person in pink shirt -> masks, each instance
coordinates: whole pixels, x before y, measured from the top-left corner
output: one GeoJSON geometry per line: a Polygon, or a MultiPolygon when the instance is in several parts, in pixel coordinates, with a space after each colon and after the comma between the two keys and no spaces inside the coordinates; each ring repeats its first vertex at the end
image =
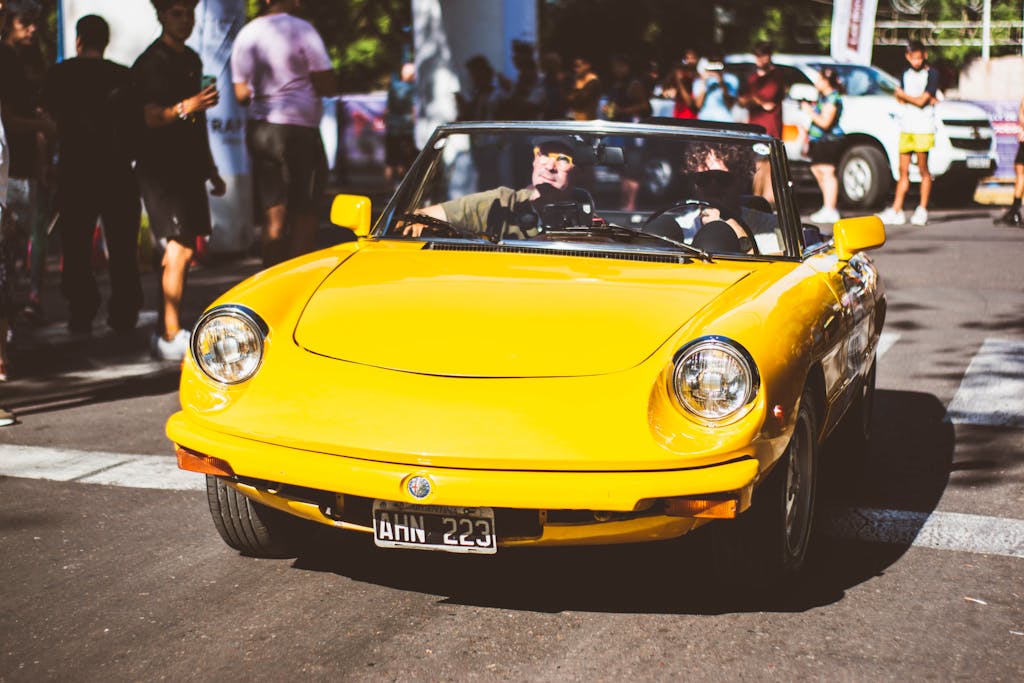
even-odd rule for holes
{"type": "Polygon", "coordinates": [[[252,161],[256,195],[266,213],[262,244],[264,265],[269,266],[312,249],[318,222],[318,205],[325,186],[328,168],[319,126],[323,111],[321,98],[338,94],[338,82],[322,39],[312,24],[294,15],[301,7],[301,0],[266,0],[265,12],[247,24],[237,35],[232,52],[232,78],[236,99],[249,110],[246,138],[252,161]]]}

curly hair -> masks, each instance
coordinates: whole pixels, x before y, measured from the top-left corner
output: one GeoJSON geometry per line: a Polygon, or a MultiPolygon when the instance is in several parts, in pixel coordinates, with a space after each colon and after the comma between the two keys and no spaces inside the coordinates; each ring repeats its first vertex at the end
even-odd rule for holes
{"type": "Polygon", "coordinates": [[[683,161],[683,168],[686,172],[695,173],[703,170],[707,170],[706,165],[709,158],[714,157],[721,161],[727,170],[741,178],[747,178],[752,176],[755,166],[755,159],[753,151],[749,145],[739,143],[697,142],[688,146],[686,155],[683,161]]]}

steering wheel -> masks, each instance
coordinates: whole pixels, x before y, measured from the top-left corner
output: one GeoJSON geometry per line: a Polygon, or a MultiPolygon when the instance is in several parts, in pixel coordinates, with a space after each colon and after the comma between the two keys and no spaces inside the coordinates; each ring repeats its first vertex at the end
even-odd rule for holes
{"type": "MultiPolygon", "coordinates": [[[[640,227],[644,230],[657,219],[667,214],[679,211],[683,209],[704,208],[713,208],[722,211],[722,207],[715,202],[711,202],[704,200],[689,199],[674,203],[658,210],[651,214],[640,227]]],[[[734,219],[744,233],[744,238],[748,241],[753,254],[760,254],[753,232],[751,230],[739,216],[734,219]]]]}

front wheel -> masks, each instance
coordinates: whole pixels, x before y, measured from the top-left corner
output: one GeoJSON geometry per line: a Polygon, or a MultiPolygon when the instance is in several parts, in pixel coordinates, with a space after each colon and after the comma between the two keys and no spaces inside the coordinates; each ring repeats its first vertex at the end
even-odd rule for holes
{"type": "Polygon", "coordinates": [[[720,575],[749,584],[768,584],[787,580],[797,575],[803,566],[807,556],[815,505],[819,451],[817,414],[812,390],[804,389],[793,434],[785,452],[765,481],[755,491],[751,508],[735,520],[715,522],[711,527],[714,558],[720,575]]]}
{"type": "Polygon", "coordinates": [[[836,169],[839,186],[839,198],[843,205],[857,209],[871,209],[882,204],[887,197],[892,181],[891,171],[885,155],[881,150],[871,145],[859,144],[851,147],[844,152],[836,169]]]}
{"type": "Polygon", "coordinates": [[[207,475],[206,482],[208,504],[215,527],[226,544],[244,555],[265,558],[285,558],[296,557],[311,534],[314,524],[256,502],[243,495],[217,477],[207,475]]]}

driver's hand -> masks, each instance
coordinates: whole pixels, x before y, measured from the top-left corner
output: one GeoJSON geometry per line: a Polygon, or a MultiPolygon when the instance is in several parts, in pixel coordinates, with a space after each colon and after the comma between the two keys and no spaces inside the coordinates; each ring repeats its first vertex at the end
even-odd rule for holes
{"type": "Polygon", "coordinates": [[[701,211],[701,220],[706,223],[718,220],[721,220],[721,213],[719,209],[714,207],[704,207],[701,211]]]}
{"type": "Polygon", "coordinates": [[[407,223],[402,231],[402,235],[406,236],[419,237],[421,234],[425,226],[420,223],[407,223]]]}

